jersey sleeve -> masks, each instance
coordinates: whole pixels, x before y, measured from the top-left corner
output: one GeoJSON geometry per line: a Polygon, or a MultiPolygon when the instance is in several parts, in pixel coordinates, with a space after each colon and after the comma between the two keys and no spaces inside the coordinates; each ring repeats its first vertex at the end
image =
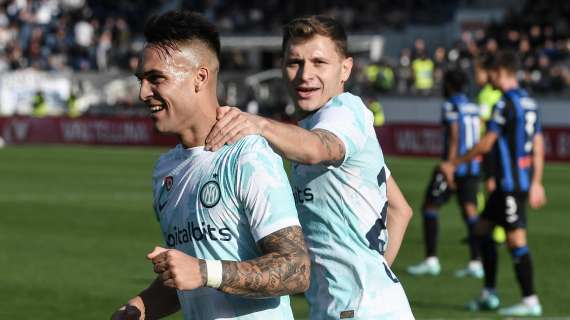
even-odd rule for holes
{"type": "Polygon", "coordinates": [[[535,131],[533,132],[538,133],[542,133],[542,116],[540,111],[537,107],[536,114],[535,131]]]}
{"type": "Polygon", "coordinates": [[[357,153],[364,147],[367,138],[366,123],[366,117],[365,110],[355,110],[343,104],[334,104],[321,110],[317,116],[315,124],[311,130],[318,129],[326,130],[332,133],[341,140],[345,148],[345,154],[343,162],[351,156],[357,153]]]}
{"type": "Polygon", "coordinates": [[[506,125],[508,117],[507,110],[508,112],[507,104],[504,100],[500,100],[493,108],[492,115],[487,125],[488,131],[494,132],[498,134],[502,133],[506,125]]]}
{"type": "Polygon", "coordinates": [[[237,192],[248,220],[253,237],[256,242],[270,234],[286,227],[299,225],[297,213],[291,188],[280,157],[272,150],[264,139],[256,137],[257,142],[252,146],[248,146],[247,150],[239,156],[237,168],[237,192]]]}
{"type": "Polygon", "coordinates": [[[449,125],[450,124],[458,121],[459,117],[459,113],[456,106],[453,104],[449,102],[445,102],[442,108],[442,120],[443,124],[449,125]]]}
{"type": "Polygon", "coordinates": [[[389,179],[391,175],[391,171],[388,167],[386,163],[384,166],[385,172],[386,181],[388,181],[388,179],[389,179]]]}

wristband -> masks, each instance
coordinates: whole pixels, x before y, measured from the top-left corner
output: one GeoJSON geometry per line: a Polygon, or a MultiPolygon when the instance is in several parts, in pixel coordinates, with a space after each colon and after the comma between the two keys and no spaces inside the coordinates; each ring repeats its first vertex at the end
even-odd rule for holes
{"type": "Polygon", "coordinates": [[[222,277],[223,273],[222,268],[222,262],[219,260],[205,260],[206,264],[207,276],[206,286],[218,289],[220,287],[222,282],[222,277]]]}

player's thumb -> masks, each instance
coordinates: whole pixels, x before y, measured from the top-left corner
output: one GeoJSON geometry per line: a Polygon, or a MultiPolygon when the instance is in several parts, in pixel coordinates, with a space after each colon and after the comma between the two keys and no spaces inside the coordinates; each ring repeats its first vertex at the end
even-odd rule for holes
{"type": "Polygon", "coordinates": [[[153,250],[153,251],[146,255],[149,260],[155,259],[154,258],[164,252],[168,251],[169,250],[159,246],[156,246],[153,250]]]}

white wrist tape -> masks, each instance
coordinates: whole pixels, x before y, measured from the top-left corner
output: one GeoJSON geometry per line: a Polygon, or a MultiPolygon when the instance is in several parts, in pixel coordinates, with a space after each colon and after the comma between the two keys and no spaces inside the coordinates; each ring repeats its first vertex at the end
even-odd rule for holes
{"type": "Polygon", "coordinates": [[[222,282],[222,277],[223,273],[222,266],[222,262],[219,260],[205,260],[206,264],[207,274],[207,279],[206,286],[214,288],[219,288],[222,282]]]}

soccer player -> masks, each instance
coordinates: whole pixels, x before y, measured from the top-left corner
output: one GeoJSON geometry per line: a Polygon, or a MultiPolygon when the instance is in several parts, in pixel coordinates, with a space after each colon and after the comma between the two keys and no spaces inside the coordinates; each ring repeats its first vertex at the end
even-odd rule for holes
{"type": "Polygon", "coordinates": [[[293,195],[279,156],[273,152],[266,140],[258,136],[249,136],[213,152],[204,150],[204,140],[216,121],[216,110],[219,106],[216,95],[216,85],[219,66],[220,41],[217,31],[205,18],[192,12],[178,11],[151,18],[145,27],[146,42],[136,75],[141,83],[139,98],[150,108],[155,128],[160,132],[179,136],[180,144],[159,158],[153,176],[154,207],[167,248],[156,247],[147,257],[151,260],[158,278],[113,315],[111,319],[153,319],[162,317],[182,309],[185,319],[293,319],[288,294],[304,292],[309,286],[310,262],[296,212],[293,195]]]}
{"type": "MultiPolygon", "coordinates": [[[[489,64],[492,59],[488,56],[482,56],[475,61],[474,68],[474,76],[476,84],[481,88],[477,96],[477,102],[480,109],[481,125],[481,137],[486,133],[486,124],[490,119],[493,106],[501,99],[502,92],[491,85],[488,73],[489,64]]],[[[491,151],[483,155],[482,166],[482,177],[484,182],[485,190],[489,195],[496,187],[496,182],[494,178],[495,162],[494,152],[491,151]]],[[[504,243],[506,238],[505,230],[500,226],[495,226],[493,233],[493,239],[498,243],[504,243]]],[[[484,207],[485,198],[483,192],[478,192],[478,207],[481,212],[484,207]]]]}
{"type": "Polygon", "coordinates": [[[373,126],[373,115],[360,98],[344,91],[344,84],[349,78],[353,62],[347,51],[347,37],[341,25],[333,19],[325,16],[313,16],[293,20],[284,27],[282,72],[290,95],[301,117],[299,125],[291,125],[245,113],[236,108],[221,108],[218,113],[219,120],[205,142],[215,151],[227,142],[233,143],[245,134],[259,134],[267,139],[276,151],[292,161],[292,181],[297,207],[311,257],[311,284],[306,294],[310,307],[310,319],[373,319],[388,318],[409,319],[413,318],[404,290],[389,266],[395,259],[412,212],[385,163],[373,126]],[[391,238],[389,244],[386,229],[391,238]]]}
{"type": "MultiPolygon", "coordinates": [[[[480,127],[479,109],[475,104],[470,103],[464,92],[468,80],[466,75],[461,69],[451,69],[445,72],[443,79],[443,94],[446,100],[442,108],[442,122],[444,129],[444,150],[442,156],[444,160],[451,161],[464,154],[479,141],[480,127]]],[[[474,227],[478,220],[477,197],[480,169],[479,157],[457,167],[454,173],[454,178],[457,183],[457,198],[467,229],[470,259],[467,267],[456,271],[456,276],[461,277],[471,276],[477,278],[483,278],[483,269],[480,259],[480,251],[474,238],[473,233],[474,227]]],[[[452,193],[442,172],[436,168],[427,187],[424,201],[422,206],[424,239],[426,248],[426,259],[419,264],[408,267],[407,271],[413,275],[437,275],[442,271],[437,254],[437,243],[439,212],[440,207],[448,201],[452,193]]]]}
{"type": "Polygon", "coordinates": [[[503,98],[494,106],[491,119],[487,127],[487,132],[478,144],[461,157],[444,163],[440,166],[450,180],[457,165],[467,162],[479,155],[487,152],[493,147],[496,152],[496,165],[495,178],[498,186],[490,195],[475,231],[481,245],[485,276],[484,287],[480,298],[469,303],[470,310],[497,309],[500,303],[496,290],[497,256],[495,243],[490,236],[493,226],[497,224],[502,225],[507,232],[507,244],[512,256],[516,277],[522,291],[522,302],[513,306],[499,310],[500,315],[515,316],[541,316],[542,308],[534,289],[531,254],[527,243],[527,228],[526,205],[527,199],[532,208],[540,208],[546,201],[542,179],[544,160],[544,142],[541,130],[539,107],[518,84],[516,74],[518,66],[516,54],[506,51],[497,54],[494,58],[490,72],[491,84],[503,92],[503,98]]]}

